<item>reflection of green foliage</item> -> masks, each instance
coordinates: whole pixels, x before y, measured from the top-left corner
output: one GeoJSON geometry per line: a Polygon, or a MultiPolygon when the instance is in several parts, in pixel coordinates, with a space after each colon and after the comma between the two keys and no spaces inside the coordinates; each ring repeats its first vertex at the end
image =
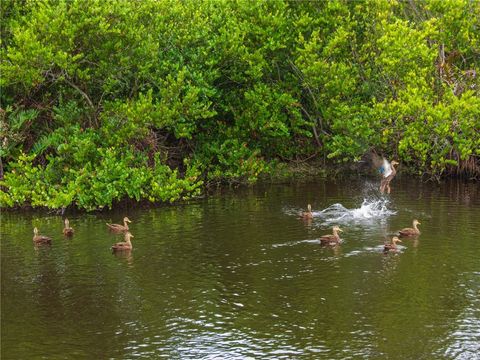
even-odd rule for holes
{"type": "Polygon", "coordinates": [[[125,198],[170,201],[198,194],[202,181],[256,181],[262,173],[271,172],[279,161],[300,160],[317,156],[335,162],[350,162],[371,148],[400,159],[413,169],[436,177],[469,164],[478,165],[480,142],[479,108],[480,48],[479,18],[468,14],[480,12],[480,2],[467,0],[410,2],[336,0],[325,2],[270,1],[262,2],[214,0],[112,2],[51,0],[24,2],[6,0],[0,49],[1,155],[5,173],[1,195],[2,203],[56,207],[74,204],[87,209],[110,205],[125,198]]]}

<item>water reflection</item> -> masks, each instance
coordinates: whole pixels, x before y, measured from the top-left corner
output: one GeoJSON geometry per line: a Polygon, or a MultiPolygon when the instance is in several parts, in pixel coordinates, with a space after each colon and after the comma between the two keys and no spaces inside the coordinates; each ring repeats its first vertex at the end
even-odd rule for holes
{"type": "Polygon", "coordinates": [[[380,274],[385,284],[390,282],[395,281],[398,269],[399,264],[401,260],[399,251],[394,252],[383,252],[383,256],[381,257],[382,267],[380,274]]]}
{"type": "Polygon", "coordinates": [[[333,182],[263,186],[223,194],[186,205],[85,215],[67,214],[76,227],[73,239],[61,238],[62,220],[60,216],[44,216],[40,213],[2,214],[1,242],[2,326],[2,355],[6,358],[61,358],[66,354],[81,358],[331,358],[421,358],[430,355],[439,358],[472,358],[478,351],[480,274],[477,269],[480,250],[478,242],[480,207],[477,188],[451,183],[436,186],[399,178],[391,195],[384,198],[377,197],[378,186],[371,187],[361,179],[357,182],[333,182]],[[123,218],[127,213],[132,222],[129,230],[135,235],[133,251],[112,254],[110,247],[124,237],[107,232],[104,222],[123,218]],[[399,252],[383,255],[383,243],[414,218],[424,219],[421,236],[404,240],[399,252]],[[32,249],[32,223],[46,234],[56,234],[52,247],[32,249]],[[318,238],[331,230],[333,224],[341,225],[343,243],[333,247],[321,247],[318,238]],[[309,202],[313,204],[314,218],[306,223],[298,219],[298,213],[309,202]]]}
{"type": "Polygon", "coordinates": [[[127,264],[131,265],[129,266],[133,265],[133,258],[132,254],[133,250],[124,250],[122,251],[112,251],[113,256],[114,256],[119,259],[125,260],[127,264]]]}

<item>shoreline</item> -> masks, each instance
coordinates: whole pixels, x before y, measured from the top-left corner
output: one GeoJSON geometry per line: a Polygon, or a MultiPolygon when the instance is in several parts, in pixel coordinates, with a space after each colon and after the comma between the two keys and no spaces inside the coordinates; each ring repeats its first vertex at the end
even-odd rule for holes
{"type": "MultiPolygon", "coordinates": [[[[141,208],[152,208],[166,206],[181,206],[225,192],[265,185],[277,185],[295,183],[304,183],[313,182],[319,180],[342,180],[361,177],[376,179],[374,171],[361,171],[357,169],[353,165],[333,166],[326,166],[319,163],[303,163],[281,163],[275,170],[270,173],[260,175],[258,180],[252,183],[245,180],[215,181],[203,185],[202,194],[188,199],[180,199],[172,202],[164,201],[160,201],[152,202],[147,199],[142,199],[138,200],[127,198],[114,202],[111,207],[105,206],[90,210],[79,208],[74,204],[68,206],[63,208],[52,208],[41,206],[32,206],[28,203],[21,205],[10,207],[1,206],[0,211],[12,213],[19,212],[39,212],[57,215],[62,215],[67,212],[80,213],[84,214],[91,213],[101,213],[116,210],[114,209],[141,208]]],[[[458,180],[465,183],[478,182],[478,179],[470,179],[459,176],[449,176],[438,179],[423,179],[425,175],[420,176],[407,171],[400,171],[397,176],[400,179],[405,176],[417,178],[423,182],[427,182],[440,183],[451,180],[458,180]]]]}

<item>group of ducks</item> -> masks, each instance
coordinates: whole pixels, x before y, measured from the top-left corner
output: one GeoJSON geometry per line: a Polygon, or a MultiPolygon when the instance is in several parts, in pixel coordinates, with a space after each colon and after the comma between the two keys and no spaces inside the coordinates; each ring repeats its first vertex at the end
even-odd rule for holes
{"type": "MultiPolygon", "coordinates": [[[[398,235],[392,237],[391,242],[384,244],[384,252],[395,252],[398,250],[397,243],[402,241],[399,237],[412,237],[417,236],[421,233],[417,226],[421,224],[416,218],[413,222],[413,228],[405,228],[398,231],[398,235]]],[[[333,234],[324,235],[319,238],[320,244],[326,246],[334,246],[338,245],[342,241],[338,233],[343,231],[339,226],[335,225],[332,229],[333,234]]],[[[310,203],[307,206],[307,211],[301,213],[301,218],[305,220],[309,220],[313,219],[313,215],[310,203]]]]}
{"type": "MultiPolygon", "coordinates": [[[[391,191],[390,183],[396,175],[397,172],[395,166],[400,164],[394,160],[390,162],[386,159],[377,155],[374,152],[367,155],[368,161],[363,160],[360,162],[371,162],[374,168],[378,171],[381,176],[381,181],[379,190],[382,194],[386,191],[389,195],[391,191]]],[[[393,236],[390,243],[384,243],[384,252],[395,252],[398,250],[397,243],[402,241],[399,237],[412,237],[417,236],[421,233],[417,226],[421,224],[417,219],[414,219],[412,228],[405,228],[398,231],[398,236],[393,236]]],[[[326,245],[335,246],[339,244],[341,240],[338,232],[342,232],[344,231],[337,226],[333,226],[332,230],[333,234],[324,235],[319,238],[321,244],[326,245]]],[[[307,211],[300,213],[301,218],[308,220],[314,219],[310,204],[308,204],[307,211]]]]}
{"type": "MultiPolygon", "coordinates": [[[[35,245],[48,245],[52,243],[52,238],[49,237],[44,235],[40,235],[38,230],[35,226],[33,232],[34,232],[33,241],[35,245]]],[[[64,236],[69,237],[73,236],[74,232],[74,229],[70,227],[68,218],[65,218],[64,223],[64,227],[63,232],[64,236]]]]}
{"type": "MultiPolygon", "coordinates": [[[[132,223],[128,217],[124,217],[123,221],[123,225],[106,223],[106,224],[111,231],[117,233],[124,233],[124,241],[114,244],[111,248],[113,252],[120,251],[132,250],[133,248],[131,240],[134,236],[130,233],[128,223],[132,223]]],[[[414,219],[412,228],[405,228],[398,231],[398,236],[393,236],[390,243],[384,243],[384,252],[397,251],[397,243],[402,241],[399,237],[411,237],[419,235],[420,231],[417,226],[421,224],[417,219],[414,219]]],[[[335,225],[332,229],[332,234],[323,235],[319,239],[321,245],[328,246],[335,246],[342,242],[338,232],[344,232],[339,226],[335,225]]],[[[44,235],[40,235],[36,226],[33,231],[34,231],[33,241],[35,245],[51,244],[52,238],[44,235]]],[[[74,228],[70,227],[69,220],[65,217],[63,233],[65,237],[72,237],[74,233],[74,228]]],[[[313,213],[310,203],[307,206],[307,211],[301,213],[300,215],[303,220],[313,220],[313,213]]]]}
{"type": "MultiPolygon", "coordinates": [[[[113,252],[122,251],[126,251],[134,249],[130,239],[134,237],[129,231],[128,223],[132,223],[131,222],[128,217],[124,217],[123,221],[123,225],[119,224],[115,224],[105,223],[111,231],[117,233],[124,233],[124,241],[114,244],[111,248],[113,252]]],[[[40,235],[36,226],[33,231],[34,231],[33,241],[35,245],[50,245],[52,242],[52,238],[44,235],[40,235]]],[[[63,235],[67,237],[71,237],[74,233],[74,229],[70,227],[69,220],[65,217],[64,224],[63,235]]]]}

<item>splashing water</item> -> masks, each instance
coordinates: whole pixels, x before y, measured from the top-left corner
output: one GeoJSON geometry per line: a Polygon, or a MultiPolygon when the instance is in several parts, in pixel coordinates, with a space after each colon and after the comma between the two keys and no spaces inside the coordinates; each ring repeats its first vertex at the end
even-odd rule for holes
{"type": "Polygon", "coordinates": [[[314,217],[318,217],[322,219],[325,224],[336,223],[364,222],[365,221],[382,220],[397,213],[395,211],[388,209],[389,199],[364,199],[360,207],[361,208],[348,209],[339,203],[334,204],[321,211],[317,211],[313,213],[314,217]]]}

